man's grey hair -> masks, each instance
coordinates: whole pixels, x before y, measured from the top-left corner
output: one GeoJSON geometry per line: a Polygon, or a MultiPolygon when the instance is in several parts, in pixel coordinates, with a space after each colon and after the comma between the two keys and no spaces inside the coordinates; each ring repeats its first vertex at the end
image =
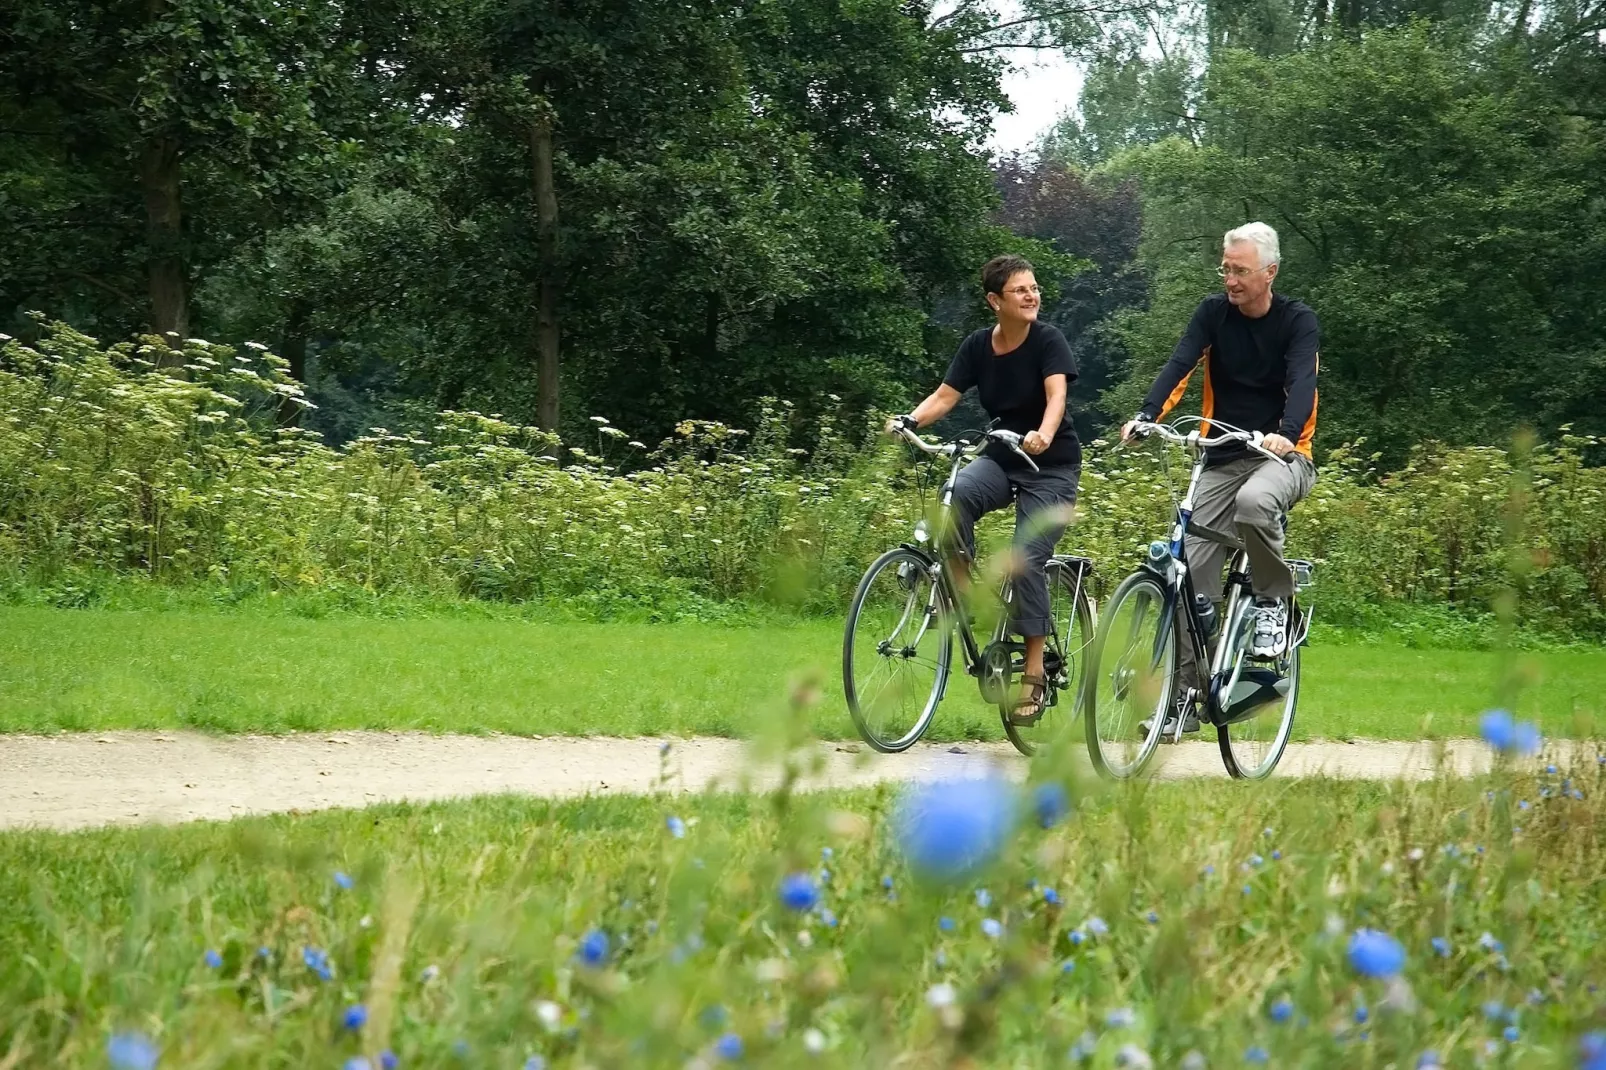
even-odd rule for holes
{"type": "Polygon", "coordinates": [[[1235,244],[1246,243],[1254,245],[1259,253],[1259,267],[1263,268],[1280,262],[1280,249],[1278,233],[1266,223],[1255,221],[1226,232],[1223,242],[1223,252],[1235,244]]]}

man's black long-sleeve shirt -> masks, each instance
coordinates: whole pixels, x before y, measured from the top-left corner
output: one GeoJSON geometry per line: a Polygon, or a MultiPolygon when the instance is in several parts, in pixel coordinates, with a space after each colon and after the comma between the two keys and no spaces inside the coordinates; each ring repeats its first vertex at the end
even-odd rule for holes
{"type": "MultiPolygon", "coordinates": [[[[1310,460],[1316,417],[1320,333],[1315,313],[1301,302],[1275,293],[1267,315],[1253,319],[1241,313],[1221,292],[1201,301],[1184,334],[1143,402],[1141,414],[1161,420],[1182,398],[1193,370],[1202,360],[1205,364],[1202,415],[1245,430],[1278,433],[1295,443],[1295,450],[1310,460]]],[[[1209,450],[1208,463],[1220,463],[1244,455],[1248,447],[1231,444],[1209,450]]]]}

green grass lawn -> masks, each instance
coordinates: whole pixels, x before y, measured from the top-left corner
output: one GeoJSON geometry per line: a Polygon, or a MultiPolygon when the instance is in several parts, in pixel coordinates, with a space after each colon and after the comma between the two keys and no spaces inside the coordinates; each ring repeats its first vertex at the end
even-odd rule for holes
{"type": "MultiPolygon", "coordinates": [[[[749,734],[783,708],[790,681],[816,673],[827,696],[814,713],[814,731],[829,739],[855,736],[841,698],[839,621],[751,625],[554,623],[513,620],[327,618],[219,613],[32,609],[0,607],[0,732],[36,732],[185,727],[225,732],[280,732],[362,728],[530,734],[749,734]]],[[[1307,650],[1297,732],[1301,738],[1405,738],[1475,734],[1475,716],[1490,705],[1502,663],[1497,653],[1317,644],[1307,650]]],[[[1529,676],[1516,712],[1539,720],[1548,735],[1568,735],[1606,725],[1606,651],[1569,650],[1518,655],[1529,676]]],[[[982,703],[972,680],[956,673],[929,739],[1002,738],[997,713],[982,703]]]]}
{"type": "Polygon", "coordinates": [[[1453,1065],[1574,1067],[1581,1033],[1603,1027],[1601,927],[1606,908],[1606,779],[1592,762],[1562,792],[1559,778],[1448,779],[1414,787],[1318,781],[1131,786],[1079,795],[1069,818],[1046,830],[1024,819],[989,867],[946,887],[920,884],[895,848],[896,808],[890,791],[763,796],[601,798],[565,804],[498,798],[160,828],[0,835],[0,1066],[105,1067],[108,1037],[134,1031],[162,1050],[162,1066],[337,1067],[360,1052],[395,1051],[402,1066],[563,1067],[683,1066],[733,1035],[750,1066],[1062,1066],[1073,1043],[1089,1044],[1092,1067],[1113,1067],[1127,1044],[1174,1068],[1194,1049],[1213,1067],[1247,1066],[1256,1047],[1277,1067],[1412,1067],[1428,1048],[1453,1065]],[[1403,946],[1411,1003],[1355,970],[1348,956],[1350,934],[1360,926],[1387,932],[1403,946]],[[819,904],[793,911],[776,894],[786,874],[808,873],[819,904]],[[596,967],[575,961],[580,940],[594,929],[608,938],[596,967]],[[342,1025],[349,1007],[367,1014],[359,1032],[342,1025]]]}

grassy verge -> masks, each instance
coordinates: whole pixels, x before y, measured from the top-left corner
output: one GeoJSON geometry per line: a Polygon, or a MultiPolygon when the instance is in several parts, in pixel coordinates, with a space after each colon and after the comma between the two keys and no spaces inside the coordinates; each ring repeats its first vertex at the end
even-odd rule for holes
{"type": "MultiPolygon", "coordinates": [[[[752,734],[794,678],[817,673],[828,698],[814,712],[813,730],[824,738],[850,738],[855,732],[840,698],[840,621],[760,621],[736,626],[690,622],[668,625],[454,617],[383,619],[337,615],[323,619],[250,613],[71,610],[2,607],[0,622],[0,732],[195,728],[223,732],[313,731],[356,728],[531,734],[752,734]]],[[[1495,652],[1319,642],[1308,649],[1297,730],[1299,738],[1406,738],[1471,735],[1504,664],[1495,652]]],[[[1538,721],[1548,736],[1588,733],[1606,723],[1606,650],[1541,650],[1520,654],[1528,682],[1516,712],[1538,721]]],[[[972,681],[960,675],[951,684],[930,739],[1002,738],[996,712],[982,703],[972,681]]]]}
{"type": "Polygon", "coordinates": [[[1229,783],[1143,787],[1080,797],[1071,817],[1046,831],[1027,819],[989,869],[951,887],[921,886],[894,849],[888,791],[769,797],[607,798],[558,805],[503,798],[158,829],[0,835],[0,979],[0,1063],[102,1067],[109,1036],[135,1031],[163,1050],[162,1065],[336,1066],[361,1052],[395,1051],[402,1066],[620,1066],[683,1066],[736,1036],[750,1066],[814,1065],[855,1066],[1062,1066],[1073,1043],[1092,1050],[1090,1066],[1112,1067],[1127,1044],[1174,1068],[1194,1049],[1213,1067],[1245,1065],[1263,1052],[1276,1067],[1409,1067],[1429,1048],[1452,1066],[1574,1067],[1579,1035],[1603,1024],[1601,918],[1606,915],[1606,783],[1593,763],[1571,775],[1438,782],[1415,787],[1301,781],[1248,789],[1229,783]],[[1411,1000],[1355,973],[1345,952],[1356,927],[1381,929],[1404,945],[1411,1000]],[[808,912],[791,911],[776,895],[784,875],[813,873],[821,900],[808,912]],[[575,961],[584,935],[607,934],[605,961],[593,968],[575,961]],[[367,1023],[352,1031],[342,1021],[360,1003],[367,1023]]]}

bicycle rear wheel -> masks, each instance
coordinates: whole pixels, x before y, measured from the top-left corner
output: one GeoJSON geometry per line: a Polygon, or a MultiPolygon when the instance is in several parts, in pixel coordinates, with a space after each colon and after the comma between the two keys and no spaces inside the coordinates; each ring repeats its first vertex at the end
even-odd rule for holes
{"type": "Polygon", "coordinates": [[[1225,767],[1232,778],[1258,780],[1270,776],[1284,752],[1290,736],[1296,710],[1299,684],[1300,647],[1292,647],[1283,657],[1270,664],[1246,660],[1249,600],[1245,598],[1231,634],[1236,650],[1225,666],[1228,679],[1223,682],[1218,708],[1230,713],[1235,699],[1243,703],[1241,696],[1264,698],[1262,702],[1239,710],[1228,722],[1217,727],[1218,743],[1225,767]],[[1237,684],[1225,693],[1233,675],[1237,676],[1237,684]]]}
{"type": "Polygon", "coordinates": [[[843,672],[845,699],[863,740],[878,751],[889,752],[905,751],[923,735],[935,714],[949,671],[952,630],[939,608],[939,596],[926,558],[900,547],[883,554],[866,570],[850,607],[844,635],[843,672]]]}
{"type": "Polygon", "coordinates": [[[1175,628],[1169,629],[1163,642],[1160,634],[1166,609],[1166,592],[1151,572],[1139,571],[1126,578],[1108,601],[1088,662],[1082,705],[1088,749],[1093,764],[1100,773],[1116,780],[1136,776],[1153,755],[1174,696],[1178,638],[1175,628]],[[1146,718],[1150,722],[1147,732],[1139,727],[1146,718]]]}
{"type": "Polygon", "coordinates": [[[1005,732],[1018,751],[1027,756],[1035,754],[1039,746],[1054,738],[1075,715],[1079,703],[1089,650],[1093,637],[1093,620],[1089,590],[1090,579],[1087,573],[1051,559],[1045,567],[1048,577],[1053,633],[1045,639],[1045,670],[1050,681],[1050,690],[1058,695],[1056,705],[1046,707],[1038,720],[1032,725],[1016,725],[1008,719],[1014,702],[1008,700],[1001,710],[1005,732]]]}

